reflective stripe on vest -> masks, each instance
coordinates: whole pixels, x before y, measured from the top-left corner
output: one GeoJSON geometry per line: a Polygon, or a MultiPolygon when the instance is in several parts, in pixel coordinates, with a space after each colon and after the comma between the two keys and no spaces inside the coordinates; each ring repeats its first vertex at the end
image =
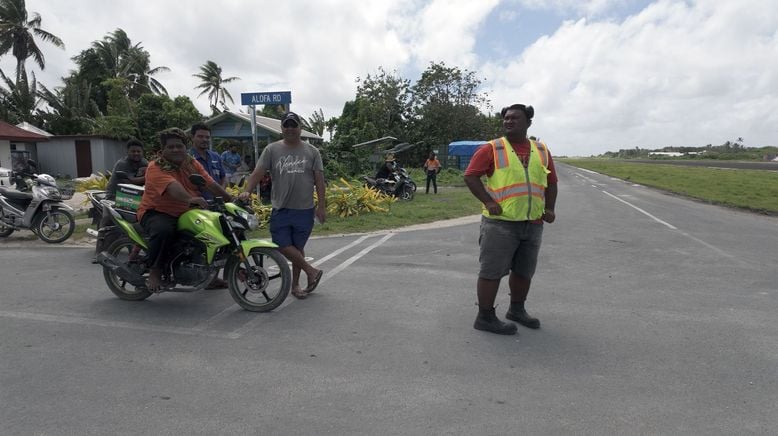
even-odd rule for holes
{"type": "Polygon", "coordinates": [[[507,139],[503,137],[490,142],[494,156],[495,170],[491,177],[487,178],[486,188],[491,197],[498,202],[503,210],[502,214],[498,216],[491,216],[485,208],[483,214],[491,218],[512,221],[519,221],[541,219],[545,206],[545,189],[547,185],[548,163],[548,150],[545,144],[530,140],[530,151],[528,165],[526,170],[507,139]]]}

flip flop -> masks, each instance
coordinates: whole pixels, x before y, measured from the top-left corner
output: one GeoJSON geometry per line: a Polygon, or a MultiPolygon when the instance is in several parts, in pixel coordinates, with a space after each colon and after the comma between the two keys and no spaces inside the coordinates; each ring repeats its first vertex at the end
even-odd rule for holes
{"type": "Polygon", "coordinates": [[[323,270],[319,270],[313,282],[305,289],[305,293],[308,294],[312,293],[317,287],[322,277],[324,272],[323,270]]]}
{"type": "Polygon", "coordinates": [[[307,295],[306,291],[301,289],[302,290],[293,290],[292,289],[291,294],[298,299],[303,299],[307,298],[307,295]]]}

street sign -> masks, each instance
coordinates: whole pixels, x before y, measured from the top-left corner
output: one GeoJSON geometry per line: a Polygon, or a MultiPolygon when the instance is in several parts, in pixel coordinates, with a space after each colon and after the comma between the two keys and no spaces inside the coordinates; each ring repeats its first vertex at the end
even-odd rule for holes
{"type": "Polygon", "coordinates": [[[285,91],[283,92],[271,92],[249,93],[241,93],[241,105],[289,105],[291,102],[291,91],[285,91]]]}

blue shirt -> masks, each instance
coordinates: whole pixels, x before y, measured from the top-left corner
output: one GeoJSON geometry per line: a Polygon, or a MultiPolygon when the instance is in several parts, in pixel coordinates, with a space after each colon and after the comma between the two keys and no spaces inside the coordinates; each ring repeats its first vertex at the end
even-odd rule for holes
{"type": "MultiPolygon", "coordinates": [[[[204,168],[216,183],[220,183],[225,176],[225,172],[223,168],[219,154],[211,150],[206,149],[207,159],[202,158],[198,152],[193,147],[190,150],[190,155],[194,157],[204,168]]],[[[206,190],[201,188],[201,192],[204,198],[209,199],[213,199],[213,195],[206,190]]]]}
{"type": "Polygon", "coordinates": [[[225,172],[228,175],[234,174],[237,170],[242,161],[241,155],[238,153],[234,153],[228,150],[223,152],[221,156],[222,161],[225,172]]]}

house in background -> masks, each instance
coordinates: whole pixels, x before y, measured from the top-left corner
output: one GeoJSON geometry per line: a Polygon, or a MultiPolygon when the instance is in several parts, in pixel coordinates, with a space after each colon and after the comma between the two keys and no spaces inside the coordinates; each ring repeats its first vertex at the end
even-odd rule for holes
{"type": "Polygon", "coordinates": [[[50,139],[46,136],[38,133],[34,133],[2,121],[0,121],[0,167],[10,169],[14,169],[14,167],[25,166],[28,159],[38,160],[36,145],[45,143],[50,139]]]}
{"type": "MultiPolygon", "coordinates": [[[[215,139],[229,139],[238,141],[244,143],[244,152],[251,149],[253,153],[252,142],[251,115],[237,112],[226,111],[205,121],[206,125],[211,128],[211,136],[215,139]]],[[[261,150],[263,146],[282,138],[281,120],[258,115],[256,115],[256,124],[257,140],[261,150]]],[[[323,138],[314,133],[305,130],[301,131],[302,140],[318,147],[323,143],[323,138]]]]}
{"type": "Polygon", "coordinates": [[[98,135],[56,135],[50,137],[46,143],[38,144],[38,155],[39,171],[58,177],[74,178],[79,177],[88,177],[98,172],[103,172],[112,170],[116,162],[127,154],[126,149],[126,141],[98,135]]]}
{"type": "Polygon", "coordinates": [[[21,123],[16,126],[21,130],[46,138],[43,142],[33,144],[33,149],[30,158],[38,163],[37,171],[59,177],[73,178],[78,177],[88,177],[97,172],[104,172],[113,168],[117,160],[126,156],[126,141],[113,139],[108,137],[97,135],[53,135],[28,123],[21,123]]]}
{"type": "Polygon", "coordinates": [[[456,141],[450,143],[448,146],[448,156],[447,161],[448,167],[454,167],[462,170],[466,169],[475,151],[482,145],[489,141],[456,141]]]}

